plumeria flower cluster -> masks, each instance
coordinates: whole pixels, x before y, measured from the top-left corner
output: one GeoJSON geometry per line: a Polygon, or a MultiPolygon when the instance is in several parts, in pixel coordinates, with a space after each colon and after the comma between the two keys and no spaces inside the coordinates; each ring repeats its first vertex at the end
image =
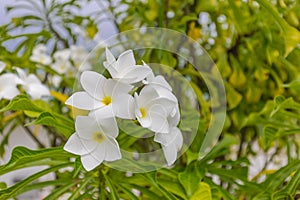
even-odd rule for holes
{"type": "Polygon", "coordinates": [[[116,139],[118,135],[118,127],[116,118],[132,120],[137,120],[141,126],[155,132],[154,141],[161,144],[168,165],[172,165],[175,161],[177,157],[177,153],[181,148],[183,144],[183,138],[180,129],[177,127],[180,120],[180,114],[177,97],[172,93],[172,88],[162,75],[155,76],[151,68],[145,63],[137,66],[132,49],[124,52],[116,59],[110,51],[106,48],[106,60],[103,64],[111,76],[111,78],[107,78],[97,72],[91,71],[85,71],[81,74],[80,81],[83,91],[77,92],[67,99],[66,104],[76,108],[89,111],[88,116],[77,116],[75,123],[75,128],[76,132],[71,136],[63,148],[67,151],[81,156],[81,160],[83,165],[86,170],[91,170],[105,161],[114,161],[122,158],[120,148],[116,139]],[[137,86],[137,83],[142,83],[142,86],[137,86]],[[140,91],[139,93],[132,91],[140,91]]]}
{"type": "MultiPolygon", "coordinates": [[[[43,96],[49,96],[50,94],[49,89],[43,84],[41,82],[36,76],[37,75],[31,74],[27,75],[25,71],[22,69],[18,67],[12,67],[16,70],[17,74],[9,73],[7,73],[0,75],[0,101],[2,99],[6,99],[10,100],[14,98],[16,96],[20,94],[20,92],[17,85],[21,85],[25,92],[33,99],[39,99],[43,96]]],[[[0,74],[5,70],[6,65],[4,62],[0,61],[0,74]]]]}
{"type": "MultiPolygon", "coordinates": [[[[84,62],[85,58],[87,57],[88,53],[83,47],[73,45],[69,48],[58,50],[53,54],[53,59],[49,54],[48,56],[47,50],[45,45],[41,44],[38,44],[33,50],[32,56],[30,57],[31,61],[33,61],[40,64],[52,66],[50,67],[57,72],[57,73],[66,77],[74,77],[74,76],[78,71],[82,71],[86,70],[91,69],[91,65],[87,62],[84,62]]],[[[58,75],[54,75],[50,78],[52,83],[55,87],[59,87],[60,84],[62,80],[62,77],[58,75]]]]}

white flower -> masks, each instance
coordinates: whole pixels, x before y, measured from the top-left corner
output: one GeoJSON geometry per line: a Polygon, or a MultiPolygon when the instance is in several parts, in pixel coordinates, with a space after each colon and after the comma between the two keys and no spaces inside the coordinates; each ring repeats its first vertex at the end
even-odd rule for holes
{"type": "Polygon", "coordinates": [[[71,52],[70,49],[62,49],[64,50],[59,50],[55,52],[53,56],[56,62],[57,61],[65,61],[70,59],[71,52]]]}
{"type": "Polygon", "coordinates": [[[113,78],[121,81],[125,83],[135,83],[140,81],[144,79],[152,70],[148,66],[144,65],[136,65],[136,62],[132,50],[128,50],[124,52],[119,56],[118,60],[116,60],[112,53],[107,49],[106,50],[106,61],[103,63],[105,67],[109,72],[112,77],[113,78]]]}
{"type": "Polygon", "coordinates": [[[19,76],[22,81],[23,89],[24,87],[25,92],[29,95],[34,99],[38,99],[42,97],[43,96],[50,96],[50,92],[48,88],[44,85],[41,82],[34,74],[30,74],[27,76],[25,72],[25,71],[20,68],[16,67],[15,69],[16,69],[19,76]]]}
{"type": "Polygon", "coordinates": [[[179,128],[175,127],[170,128],[170,129],[169,133],[156,133],[154,139],[154,140],[162,145],[163,152],[165,157],[167,161],[168,166],[172,165],[175,162],[177,158],[177,151],[178,153],[181,149],[183,144],[183,139],[182,134],[179,128]]]}
{"type": "Polygon", "coordinates": [[[5,68],[6,67],[6,63],[2,62],[1,60],[0,63],[0,73],[2,73],[2,72],[5,68]]]}
{"type": "Polygon", "coordinates": [[[54,63],[52,65],[52,69],[53,69],[57,72],[61,74],[65,74],[70,70],[72,69],[72,66],[69,60],[64,60],[60,59],[58,60],[54,63]]]}
{"type": "Polygon", "coordinates": [[[132,86],[111,79],[107,79],[100,74],[92,71],[86,71],[82,73],[80,81],[82,86],[85,91],[79,92],[74,93],[68,100],[67,98],[66,104],[80,109],[87,110],[91,111],[89,116],[93,116],[98,119],[114,117],[115,116],[125,119],[134,119],[133,108],[133,97],[127,93],[132,89],[132,86]]]}
{"type": "Polygon", "coordinates": [[[166,133],[170,132],[169,131],[169,124],[167,118],[174,109],[176,105],[175,103],[166,98],[160,97],[154,88],[150,87],[144,87],[138,96],[136,92],[135,94],[135,114],[137,118],[141,125],[142,126],[151,130],[155,132],[166,133]]]}
{"type": "Polygon", "coordinates": [[[121,159],[121,154],[119,146],[115,139],[118,135],[118,129],[114,125],[115,123],[114,118],[105,119],[98,121],[88,116],[77,116],[75,124],[75,128],[76,132],[72,135],[64,146],[64,150],[72,153],[81,156],[81,161],[85,169],[89,171],[93,169],[99,165],[104,161],[113,161],[121,159]]]}
{"type": "Polygon", "coordinates": [[[22,82],[16,75],[9,73],[7,73],[0,76],[0,99],[4,98],[5,99],[11,100],[12,99],[19,94],[19,91],[17,87],[17,84],[21,84],[22,82]]]}
{"type": "MultiPolygon", "coordinates": [[[[178,101],[176,97],[172,92],[172,88],[169,84],[165,79],[164,77],[160,75],[156,76],[155,77],[153,73],[149,73],[145,80],[143,80],[143,83],[147,85],[149,87],[153,87],[159,95],[161,97],[166,98],[178,104],[178,101]]],[[[146,65],[145,62],[144,65],[146,65]]]]}
{"type": "Polygon", "coordinates": [[[51,57],[48,54],[47,56],[46,50],[47,50],[45,45],[41,44],[38,45],[34,47],[33,52],[30,58],[31,62],[32,61],[46,65],[49,65],[52,61],[51,57]]]}

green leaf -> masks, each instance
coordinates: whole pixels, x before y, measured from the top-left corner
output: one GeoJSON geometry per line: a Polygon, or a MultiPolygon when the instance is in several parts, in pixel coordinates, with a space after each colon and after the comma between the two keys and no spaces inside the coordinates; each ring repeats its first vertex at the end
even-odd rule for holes
{"type": "Polygon", "coordinates": [[[139,200],[139,198],[134,194],[133,193],[131,190],[132,188],[127,185],[123,184],[120,184],[118,185],[120,188],[127,196],[129,198],[132,200],[139,200]]]}
{"type": "Polygon", "coordinates": [[[230,145],[238,144],[238,139],[231,135],[226,134],[224,137],[220,142],[215,145],[213,149],[202,158],[199,162],[201,163],[215,158],[216,157],[223,155],[228,151],[228,147],[232,146],[230,145]]]}
{"type": "Polygon", "coordinates": [[[278,197],[281,196],[287,196],[287,194],[289,194],[291,195],[296,193],[297,189],[299,189],[300,185],[300,169],[298,169],[294,175],[293,174],[291,179],[284,188],[278,191],[273,194],[273,196],[276,200],[276,198],[279,199],[278,197]]]}
{"type": "Polygon", "coordinates": [[[66,152],[60,147],[51,148],[39,150],[32,150],[19,146],[21,147],[17,147],[13,150],[11,158],[7,164],[0,166],[0,175],[2,175],[15,170],[23,168],[35,166],[54,165],[65,163],[71,156],[72,155],[66,152]]]}
{"type": "MultiPolygon", "coordinates": [[[[273,174],[272,174],[261,184],[261,188],[262,188],[265,190],[260,193],[256,195],[254,199],[256,200],[260,200],[262,198],[270,197],[271,194],[275,192],[294,171],[298,171],[300,168],[300,162],[299,160],[292,163],[282,168],[273,174]]],[[[290,185],[291,189],[297,184],[297,180],[294,184],[294,182],[290,185]]]]}
{"type": "Polygon", "coordinates": [[[184,171],[178,174],[178,178],[188,197],[191,197],[192,195],[196,190],[203,176],[203,174],[198,173],[196,162],[194,162],[192,163],[186,167],[184,171]]]}
{"type": "Polygon", "coordinates": [[[72,195],[70,196],[68,200],[76,200],[80,195],[80,193],[83,189],[90,181],[93,177],[94,176],[90,176],[88,177],[84,177],[86,178],[82,179],[80,183],[76,183],[78,184],[79,184],[79,185],[76,190],[72,191],[72,195]]]}
{"type": "Polygon", "coordinates": [[[147,172],[149,173],[141,174],[139,175],[142,176],[150,185],[151,186],[155,189],[159,191],[163,194],[166,199],[172,200],[176,200],[176,197],[164,188],[158,185],[156,178],[156,173],[154,172],[147,172]]]}
{"type": "Polygon", "coordinates": [[[111,199],[116,200],[120,199],[119,198],[118,193],[110,178],[105,174],[103,172],[103,175],[106,181],[107,185],[109,188],[110,189],[111,199]]]}
{"type": "Polygon", "coordinates": [[[27,126],[32,125],[38,125],[36,124],[50,126],[57,128],[67,139],[74,131],[74,128],[67,125],[65,121],[60,120],[56,117],[50,113],[48,112],[44,112],[40,114],[36,120],[28,124],[26,124],[27,126]]]}
{"type": "Polygon", "coordinates": [[[198,187],[197,189],[190,199],[191,200],[212,200],[212,196],[211,189],[209,185],[210,184],[208,184],[204,182],[200,182],[197,186],[198,187]]]}
{"type": "MultiPolygon", "coordinates": [[[[40,182],[32,184],[31,184],[27,186],[23,189],[22,190],[21,192],[23,193],[33,190],[40,189],[50,186],[60,186],[71,183],[73,181],[69,180],[65,180],[59,179],[61,180],[55,180],[40,182]]],[[[19,194],[21,194],[20,192],[19,194]]]]}
{"type": "Polygon", "coordinates": [[[225,82],[225,88],[227,92],[226,97],[227,98],[228,106],[229,110],[237,107],[240,103],[243,98],[243,96],[232,87],[233,86],[225,82]]]}
{"type": "Polygon", "coordinates": [[[128,184],[122,183],[123,186],[130,188],[134,188],[138,190],[143,194],[142,196],[145,196],[143,195],[147,196],[151,199],[161,199],[161,196],[160,196],[156,193],[152,191],[147,188],[134,184],[128,184]]]}
{"type": "Polygon", "coordinates": [[[0,193],[0,199],[8,199],[14,197],[21,192],[21,191],[25,186],[43,176],[47,174],[69,166],[73,164],[71,163],[65,163],[63,164],[62,164],[46,169],[34,174],[10,187],[4,190],[1,190],[0,193]]]}
{"type": "Polygon", "coordinates": [[[0,110],[0,112],[2,112],[10,110],[16,111],[23,110],[38,112],[42,112],[43,110],[39,107],[34,104],[29,98],[28,96],[24,95],[19,95],[12,99],[8,105],[0,110]]]}
{"type": "Polygon", "coordinates": [[[168,191],[182,198],[183,199],[188,199],[185,193],[184,189],[180,183],[179,184],[178,180],[172,180],[160,178],[157,179],[158,184],[164,188],[168,191]]]}
{"type": "Polygon", "coordinates": [[[56,189],[52,191],[51,192],[48,196],[43,199],[45,200],[57,200],[58,198],[59,197],[65,193],[71,188],[77,184],[74,180],[73,182],[72,182],[61,187],[59,187],[56,189]]]}

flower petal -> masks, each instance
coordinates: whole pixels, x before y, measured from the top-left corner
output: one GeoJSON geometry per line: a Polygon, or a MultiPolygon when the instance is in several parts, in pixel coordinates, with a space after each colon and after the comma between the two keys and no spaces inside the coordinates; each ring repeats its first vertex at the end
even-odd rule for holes
{"type": "Polygon", "coordinates": [[[103,119],[115,117],[116,115],[113,110],[111,104],[108,106],[103,106],[100,108],[94,110],[89,113],[89,117],[90,116],[98,120],[103,119]]]}
{"type": "Polygon", "coordinates": [[[85,110],[92,110],[103,107],[103,106],[102,102],[98,101],[97,101],[85,92],[76,92],[70,97],[66,100],[65,104],[70,105],[77,108],[85,110]]]}
{"type": "Polygon", "coordinates": [[[98,73],[93,71],[84,71],[81,76],[80,78],[80,82],[84,90],[91,96],[98,100],[101,100],[104,96],[104,94],[103,89],[107,80],[105,77],[98,73]]]}
{"type": "Polygon", "coordinates": [[[172,127],[168,130],[171,130],[167,133],[155,133],[154,140],[154,141],[166,146],[172,143],[177,144],[179,144],[179,145],[175,145],[180,147],[180,141],[182,143],[183,142],[182,137],[181,131],[176,127],[172,127]]]}
{"type": "Polygon", "coordinates": [[[6,67],[6,63],[2,62],[1,60],[0,63],[0,73],[2,73],[2,72],[5,68],[6,67]]]}
{"type": "Polygon", "coordinates": [[[88,116],[77,116],[75,122],[75,127],[76,131],[78,134],[80,138],[88,140],[92,140],[93,138],[93,134],[99,130],[98,125],[96,120],[88,116]]]}
{"type": "Polygon", "coordinates": [[[152,70],[148,67],[139,65],[133,65],[135,66],[131,66],[123,70],[122,72],[118,74],[116,78],[117,78],[121,81],[127,83],[135,83],[140,81],[146,78],[148,74],[150,74],[152,70]]]}
{"type": "Polygon", "coordinates": [[[94,158],[99,161],[99,164],[101,164],[105,158],[106,152],[110,150],[110,149],[106,147],[105,142],[106,144],[107,139],[105,139],[102,143],[98,144],[94,151],[89,154],[94,158]]]}
{"type": "Polygon", "coordinates": [[[164,133],[168,133],[169,131],[169,125],[166,116],[162,113],[161,113],[156,110],[153,110],[149,111],[149,118],[151,122],[151,124],[148,128],[153,131],[156,132],[164,133]]]}
{"type": "Polygon", "coordinates": [[[134,119],[134,100],[132,96],[128,94],[119,94],[121,95],[114,96],[113,99],[113,108],[115,112],[117,117],[124,119],[134,119]]]}
{"type": "Polygon", "coordinates": [[[78,134],[78,133],[75,132],[75,133],[70,136],[67,142],[64,146],[64,150],[77,155],[84,155],[89,153],[84,147],[82,143],[78,134]]]}
{"type": "Polygon", "coordinates": [[[129,85],[130,84],[122,83],[122,82],[110,79],[109,80],[108,79],[103,87],[103,89],[105,96],[110,96],[112,97],[116,95],[123,94],[128,94],[129,91],[132,90],[133,86],[129,85]]]}
{"type": "Polygon", "coordinates": [[[103,62],[104,67],[107,69],[112,77],[115,77],[118,73],[115,67],[117,63],[116,64],[116,60],[112,53],[110,52],[108,48],[106,48],[106,61],[103,62]]]}
{"type": "Polygon", "coordinates": [[[87,171],[91,171],[92,170],[98,166],[104,161],[102,160],[100,160],[96,158],[92,155],[90,154],[85,155],[81,156],[81,161],[83,166],[87,171]]]}
{"type": "Polygon", "coordinates": [[[165,146],[162,147],[165,158],[167,162],[167,165],[170,166],[176,161],[177,157],[177,152],[174,144],[169,144],[171,145],[165,146]]]}
{"type": "Polygon", "coordinates": [[[155,77],[151,80],[150,84],[153,84],[151,85],[162,87],[169,90],[170,91],[172,91],[172,89],[168,82],[167,82],[163,76],[159,75],[155,77]]]}
{"type": "Polygon", "coordinates": [[[1,92],[2,95],[1,96],[6,99],[10,100],[12,99],[19,94],[19,90],[14,86],[6,86],[1,92]]]}
{"type": "Polygon", "coordinates": [[[121,72],[122,71],[128,67],[135,65],[136,62],[134,57],[133,52],[132,50],[128,50],[124,52],[118,57],[118,58],[116,66],[116,70],[119,72],[121,72]]]}
{"type": "Polygon", "coordinates": [[[169,125],[172,126],[177,126],[180,120],[180,113],[178,104],[177,104],[174,109],[170,114],[167,119],[168,119],[169,125]]]}
{"type": "Polygon", "coordinates": [[[144,106],[150,110],[154,109],[153,112],[158,112],[166,116],[167,118],[167,115],[171,114],[176,107],[176,104],[168,99],[164,98],[157,98],[149,102],[144,106]]]}
{"type": "Polygon", "coordinates": [[[99,125],[101,130],[102,128],[103,133],[107,136],[109,136],[115,138],[118,136],[119,132],[119,131],[116,119],[114,117],[112,118],[105,118],[97,120],[98,127],[99,125]]]}
{"type": "Polygon", "coordinates": [[[148,103],[149,102],[159,97],[158,94],[154,88],[150,87],[147,87],[147,86],[143,88],[140,93],[137,97],[138,97],[137,99],[138,105],[143,107],[147,105],[148,103]]]}
{"type": "Polygon", "coordinates": [[[22,80],[17,76],[15,74],[9,73],[7,73],[0,76],[0,85],[5,86],[9,86],[7,85],[14,86],[18,84],[24,84],[23,80],[22,80]]]}
{"type": "Polygon", "coordinates": [[[121,159],[122,156],[121,155],[120,149],[118,144],[116,140],[113,138],[108,137],[104,144],[105,144],[106,152],[104,160],[109,161],[113,161],[121,159]]]}
{"type": "Polygon", "coordinates": [[[26,92],[34,99],[39,99],[43,96],[50,96],[50,92],[48,88],[44,85],[40,84],[38,84],[34,83],[36,84],[30,84],[26,86],[27,90],[26,92]]]}

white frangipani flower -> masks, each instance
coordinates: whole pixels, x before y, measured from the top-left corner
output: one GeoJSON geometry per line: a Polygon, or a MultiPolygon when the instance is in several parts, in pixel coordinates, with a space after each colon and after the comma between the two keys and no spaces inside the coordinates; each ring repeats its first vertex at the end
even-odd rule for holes
{"type": "Polygon", "coordinates": [[[6,63],[2,62],[1,60],[0,63],[0,73],[2,73],[2,72],[5,68],[6,67],[6,63]]]}
{"type": "Polygon", "coordinates": [[[38,45],[34,47],[36,48],[34,48],[31,56],[30,59],[32,61],[46,65],[49,65],[52,61],[51,57],[46,53],[47,49],[45,45],[41,44],[38,45]]]}
{"type": "Polygon", "coordinates": [[[62,49],[64,50],[59,50],[55,52],[53,56],[56,62],[57,61],[65,61],[70,59],[71,53],[70,49],[62,49]]]}
{"type": "Polygon", "coordinates": [[[5,99],[11,100],[12,99],[19,94],[19,89],[18,91],[17,85],[22,83],[22,82],[15,74],[7,73],[0,76],[0,99],[4,98],[5,99]]]}
{"type": "MultiPolygon", "coordinates": [[[[152,73],[151,73],[147,76],[146,80],[143,80],[143,83],[147,85],[144,87],[152,87],[158,93],[159,97],[166,98],[174,102],[177,106],[177,108],[174,107],[173,111],[171,112],[171,116],[174,117],[180,117],[180,113],[176,111],[178,110],[178,101],[176,97],[172,92],[172,88],[168,83],[163,76],[160,75],[156,76],[152,73]],[[177,116],[175,116],[176,112],[177,112],[177,116]]],[[[146,65],[145,62],[144,65],[146,65]]]]}
{"type": "MultiPolygon", "coordinates": [[[[178,103],[178,101],[176,97],[172,92],[172,88],[169,84],[165,79],[164,77],[160,75],[156,76],[152,73],[149,73],[145,80],[143,80],[143,83],[146,84],[146,88],[148,86],[152,87],[156,90],[160,97],[168,98],[170,100],[176,102],[174,103],[178,103]]],[[[148,65],[144,63],[144,65],[148,65]]]]}
{"type": "Polygon", "coordinates": [[[111,79],[107,79],[102,75],[92,71],[86,71],[82,73],[80,81],[82,86],[85,91],[77,92],[72,95],[68,100],[67,98],[66,104],[80,109],[87,110],[91,111],[89,116],[93,116],[98,119],[114,117],[116,116],[125,119],[134,119],[133,106],[134,101],[132,96],[127,93],[132,89],[132,86],[111,79]]]}
{"type": "Polygon", "coordinates": [[[72,70],[72,66],[69,60],[62,60],[60,59],[58,60],[54,63],[52,65],[52,69],[53,69],[57,72],[61,74],[65,74],[70,70],[72,70]]]}
{"type": "Polygon", "coordinates": [[[136,65],[136,62],[132,50],[128,50],[124,52],[119,56],[117,60],[115,58],[111,52],[107,49],[106,50],[106,61],[103,63],[105,67],[109,72],[112,77],[113,78],[120,81],[125,83],[129,83],[129,84],[138,82],[142,80],[150,73],[151,73],[151,68],[148,67],[150,66],[142,65],[136,65]]]}
{"type": "Polygon", "coordinates": [[[19,76],[22,81],[22,85],[26,93],[32,97],[34,99],[38,99],[42,97],[43,96],[50,96],[50,92],[48,88],[49,87],[47,87],[41,83],[41,81],[33,74],[26,75],[25,71],[20,68],[16,67],[15,69],[16,69],[19,76]]]}
{"type": "Polygon", "coordinates": [[[105,119],[98,121],[88,116],[77,116],[75,123],[75,128],[76,132],[72,135],[64,146],[64,150],[77,155],[80,155],[83,166],[88,172],[93,169],[99,165],[104,161],[113,161],[121,159],[121,154],[119,146],[115,138],[118,136],[118,129],[115,129],[115,123],[114,118],[105,119]]]}
{"type": "Polygon", "coordinates": [[[177,151],[178,153],[181,149],[183,144],[183,139],[182,134],[179,128],[175,127],[172,127],[169,129],[169,133],[156,133],[154,139],[154,140],[162,145],[163,152],[167,162],[168,166],[172,165],[176,160],[177,158],[177,151]]]}
{"type": "Polygon", "coordinates": [[[169,124],[167,118],[170,114],[171,113],[175,106],[174,102],[170,101],[169,99],[160,97],[156,91],[156,90],[151,87],[144,87],[138,96],[136,92],[135,94],[135,114],[138,120],[142,126],[151,130],[155,132],[168,133],[169,131],[169,124]]]}

